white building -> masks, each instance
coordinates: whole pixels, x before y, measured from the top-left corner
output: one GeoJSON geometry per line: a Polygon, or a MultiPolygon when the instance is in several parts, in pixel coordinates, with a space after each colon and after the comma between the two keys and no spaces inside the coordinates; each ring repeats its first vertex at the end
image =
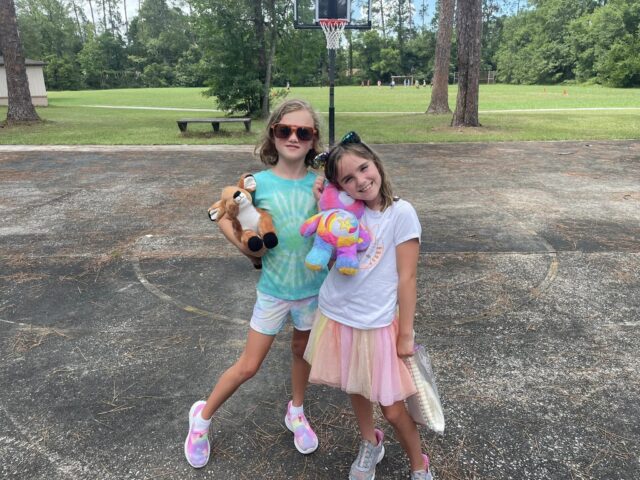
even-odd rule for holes
{"type": "MultiPolygon", "coordinates": [[[[27,59],[25,61],[26,69],[30,90],[33,105],[38,106],[48,106],[48,99],[44,79],[43,70],[44,62],[27,59]]],[[[0,55],[0,105],[8,106],[8,95],[6,73],[4,59],[0,55]]]]}

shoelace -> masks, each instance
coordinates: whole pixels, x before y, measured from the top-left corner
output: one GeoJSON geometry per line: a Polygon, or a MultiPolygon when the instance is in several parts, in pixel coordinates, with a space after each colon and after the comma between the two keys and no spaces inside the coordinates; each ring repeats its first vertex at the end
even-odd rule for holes
{"type": "Polygon", "coordinates": [[[373,448],[368,448],[369,442],[363,441],[360,447],[360,451],[358,457],[360,460],[357,467],[362,470],[368,470],[371,465],[371,459],[373,451],[373,448]]]}

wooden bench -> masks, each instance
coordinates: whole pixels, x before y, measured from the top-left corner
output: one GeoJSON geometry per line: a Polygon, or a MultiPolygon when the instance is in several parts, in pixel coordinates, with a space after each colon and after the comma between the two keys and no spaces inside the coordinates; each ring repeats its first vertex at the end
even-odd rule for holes
{"type": "Polygon", "coordinates": [[[247,117],[221,117],[219,118],[189,118],[177,120],[178,126],[181,132],[186,132],[188,123],[211,123],[213,128],[214,132],[219,132],[220,127],[220,123],[232,123],[243,122],[247,132],[250,132],[251,118],[247,117]]]}

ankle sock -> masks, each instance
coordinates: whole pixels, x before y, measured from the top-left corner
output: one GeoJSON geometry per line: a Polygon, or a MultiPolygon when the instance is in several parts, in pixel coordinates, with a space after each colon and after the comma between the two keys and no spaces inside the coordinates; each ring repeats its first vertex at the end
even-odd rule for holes
{"type": "Polygon", "coordinates": [[[292,416],[296,416],[304,414],[304,410],[303,405],[301,405],[297,407],[292,404],[289,410],[289,414],[292,416]]]}
{"type": "Polygon", "coordinates": [[[211,422],[211,419],[206,420],[202,418],[201,413],[200,411],[195,417],[194,419],[193,426],[195,430],[200,432],[201,431],[208,430],[209,427],[211,422]]]}

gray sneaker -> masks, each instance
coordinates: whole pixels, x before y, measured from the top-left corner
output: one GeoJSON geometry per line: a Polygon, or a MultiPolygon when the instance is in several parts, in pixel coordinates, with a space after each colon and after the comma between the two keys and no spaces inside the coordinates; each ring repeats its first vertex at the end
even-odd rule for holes
{"type": "Polygon", "coordinates": [[[411,473],[411,480],[433,480],[433,477],[430,471],[430,467],[429,458],[426,454],[422,454],[424,460],[425,468],[426,469],[417,471],[411,473]]]}
{"type": "Polygon", "coordinates": [[[349,480],[375,480],[375,469],[377,464],[383,459],[385,452],[383,444],[384,433],[380,429],[375,429],[375,433],[378,445],[374,445],[367,440],[363,440],[360,445],[359,453],[356,459],[353,463],[350,470],[349,480]]]}

